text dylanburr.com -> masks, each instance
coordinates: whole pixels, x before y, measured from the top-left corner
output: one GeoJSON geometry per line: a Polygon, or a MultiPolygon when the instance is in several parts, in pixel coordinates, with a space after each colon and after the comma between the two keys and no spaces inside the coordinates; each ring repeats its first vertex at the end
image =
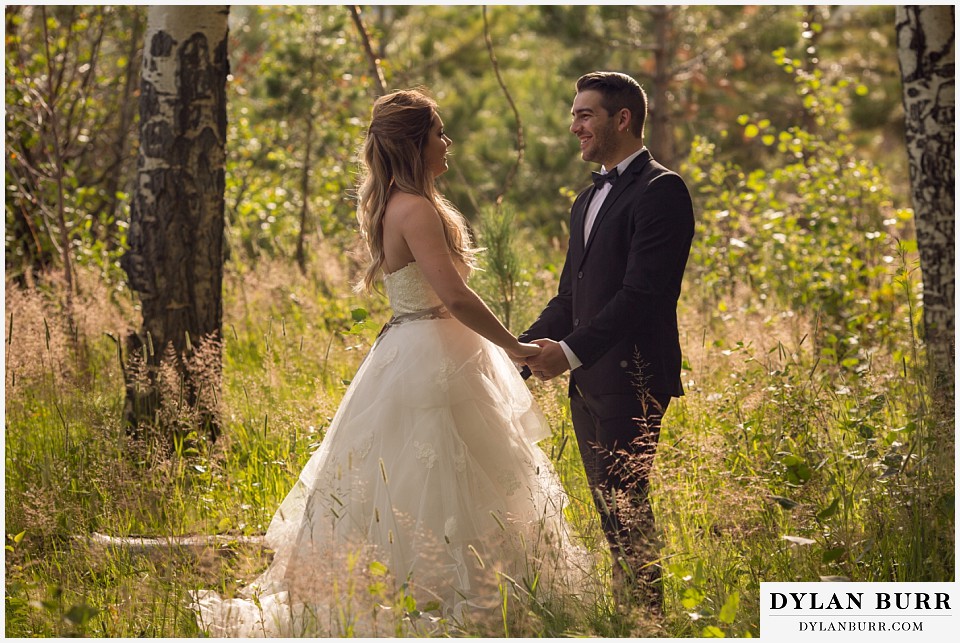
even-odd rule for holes
{"type": "Polygon", "coordinates": [[[771,641],[821,641],[825,638],[841,641],[874,640],[878,638],[896,638],[901,641],[932,641],[955,640],[960,624],[954,617],[960,598],[957,584],[950,582],[883,583],[879,582],[771,582],[761,584],[760,627],[761,639],[771,641]]]}

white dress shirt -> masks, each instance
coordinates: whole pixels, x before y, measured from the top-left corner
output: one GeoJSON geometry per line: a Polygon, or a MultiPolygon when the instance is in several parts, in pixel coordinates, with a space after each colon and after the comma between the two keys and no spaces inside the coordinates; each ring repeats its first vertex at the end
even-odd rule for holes
{"type": "MultiPolygon", "coordinates": [[[[587,209],[584,226],[584,245],[586,245],[600,209],[612,188],[612,182],[605,182],[601,188],[595,190],[587,209]]],[[[565,341],[559,341],[560,346],[563,351],[572,370],[580,367],[582,363],[565,341]]],[[[615,166],[621,176],[637,156],[647,148],[642,147],[615,166]]],[[[609,171],[601,165],[601,174],[605,174],[609,171]]]]}

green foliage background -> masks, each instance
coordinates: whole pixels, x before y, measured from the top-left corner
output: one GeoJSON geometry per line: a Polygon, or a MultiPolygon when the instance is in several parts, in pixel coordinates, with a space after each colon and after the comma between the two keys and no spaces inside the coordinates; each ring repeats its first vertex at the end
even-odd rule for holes
{"type": "MultiPolygon", "coordinates": [[[[353,199],[357,153],[375,91],[368,64],[345,6],[231,8],[225,305],[222,439],[211,445],[195,433],[179,440],[130,441],[120,425],[124,390],[117,341],[139,318],[119,265],[136,168],[136,84],[125,81],[139,63],[145,15],[141,7],[8,7],[6,11],[5,441],[6,633],[12,636],[177,636],[198,634],[184,592],[202,586],[231,594],[265,563],[259,553],[234,542],[218,553],[181,550],[146,556],[87,544],[86,535],[260,534],[328,425],[348,383],[388,311],[382,296],[352,294],[359,261],[353,199]],[[63,286],[63,237],[75,281],[69,297],[63,286]],[[301,232],[309,255],[301,268],[295,260],[301,232]]],[[[929,396],[924,370],[921,286],[907,185],[892,7],[671,6],[665,51],[669,115],[678,169],[693,193],[698,224],[680,306],[686,396],[670,406],[658,457],[653,499],[664,533],[667,620],[659,626],[606,602],[575,606],[516,601],[500,624],[448,625],[454,635],[757,636],[761,580],[947,580],[953,578],[953,416],[929,396]]],[[[562,262],[570,202],[589,172],[568,129],[574,80],[599,67],[629,72],[650,90],[656,77],[655,26],[664,15],[636,6],[517,6],[488,8],[489,28],[501,72],[521,117],[526,148],[520,172],[499,209],[493,204],[516,157],[516,121],[490,67],[480,6],[367,6],[362,13],[390,89],[425,85],[437,99],[455,147],[441,190],[464,211],[486,253],[472,283],[515,332],[526,328],[555,289],[562,262]]],[[[604,548],[576,453],[562,382],[532,388],[555,432],[545,445],[574,501],[570,517],[591,549],[604,548]]],[[[407,623],[417,608],[391,595],[407,623]]]]}

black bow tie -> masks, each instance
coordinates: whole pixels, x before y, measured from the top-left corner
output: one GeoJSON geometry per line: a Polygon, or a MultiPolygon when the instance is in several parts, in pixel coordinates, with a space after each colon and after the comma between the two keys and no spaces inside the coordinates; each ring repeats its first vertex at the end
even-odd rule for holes
{"type": "Polygon", "coordinates": [[[592,172],[592,178],[595,188],[599,190],[603,187],[606,182],[614,183],[618,177],[618,171],[616,167],[614,169],[604,174],[597,172],[592,172]]]}

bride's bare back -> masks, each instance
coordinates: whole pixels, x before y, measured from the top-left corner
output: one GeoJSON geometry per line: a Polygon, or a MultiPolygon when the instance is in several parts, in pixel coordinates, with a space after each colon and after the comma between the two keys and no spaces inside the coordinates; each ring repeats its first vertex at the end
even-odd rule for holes
{"type": "Polygon", "coordinates": [[[539,353],[539,346],[520,343],[500,322],[467,284],[447,243],[442,220],[432,203],[424,197],[397,191],[391,197],[387,204],[383,220],[384,271],[389,274],[415,261],[429,284],[452,315],[474,331],[506,350],[512,358],[519,360],[539,353]]]}
{"type": "Polygon", "coordinates": [[[395,191],[388,201],[383,220],[383,228],[384,272],[391,273],[416,260],[403,234],[403,223],[409,210],[425,207],[433,209],[429,202],[423,197],[403,192],[395,191]]]}

